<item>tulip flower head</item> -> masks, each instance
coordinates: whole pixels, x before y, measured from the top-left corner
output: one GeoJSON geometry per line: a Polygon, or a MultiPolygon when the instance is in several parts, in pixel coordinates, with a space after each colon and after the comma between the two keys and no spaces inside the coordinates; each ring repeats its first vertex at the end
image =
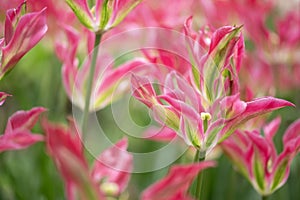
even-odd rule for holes
{"type": "Polygon", "coordinates": [[[250,119],[262,114],[267,113],[280,108],[294,105],[286,101],[270,97],[259,98],[246,102],[240,99],[238,77],[238,73],[240,69],[244,46],[243,43],[243,38],[240,33],[241,27],[232,27],[228,26],[222,27],[216,30],[211,34],[197,34],[191,30],[191,17],[186,21],[185,30],[186,35],[190,36],[188,39],[188,47],[191,53],[191,65],[188,66],[189,72],[185,74],[181,74],[175,70],[175,67],[170,67],[170,71],[165,78],[160,91],[155,91],[153,85],[148,78],[132,75],[132,86],[133,96],[146,105],[153,111],[155,120],[159,122],[162,126],[166,126],[174,130],[188,145],[193,146],[201,152],[208,153],[219,143],[225,140],[235,129],[243,124],[250,119]],[[202,41],[207,40],[207,35],[211,35],[210,42],[207,46],[207,53],[201,54],[198,41],[202,41]]]}
{"type": "Polygon", "coordinates": [[[126,139],[121,140],[111,147],[102,152],[95,161],[91,169],[90,169],[87,161],[84,155],[81,137],[77,127],[75,121],[71,120],[69,126],[67,127],[60,125],[51,124],[44,120],[43,127],[46,133],[46,140],[48,152],[54,161],[64,180],[67,194],[67,199],[72,200],[79,198],[89,200],[94,200],[105,199],[109,197],[119,197],[124,191],[128,183],[133,165],[132,164],[132,157],[126,150],[128,143],[126,139]]]}
{"type": "Polygon", "coordinates": [[[289,175],[291,162],[300,150],[300,120],[297,121],[290,125],[283,136],[283,143],[284,147],[281,153],[277,155],[273,139],[280,125],[280,118],[277,118],[265,126],[263,130],[264,135],[261,135],[259,130],[249,131],[237,131],[225,141],[221,145],[225,153],[242,174],[248,179],[257,192],[264,196],[270,195],[285,184],[289,175]]]}
{"type": "Polygon", "coordinates": [[[142,0],[96,0],[95,5],[90,9],[87,0],[66,0],[67,3],[73,11],[82,24],[89,29],[94,32],[103,32],[108,30],[116,26],[126,17],[128,13],[138,5],[142,0]]]}
{"type": "MultiPolygon", "coordinates": [[[[95,38],[93,33],[87,30],[85,32],[87,40],[86,42],[80,37],[79,32],[70,26],[64,25],[63,28],[65,32],[67,40],[65,45],[60,42],[56,43],[56,53],[63,63],[62,70],[63,83],[67,94],[73,104],[82,109],[84,108],[87,89],[88,76],[89,74],[91,59],[91,54],[87,54],[93,50],[91,44],[95,38]],[[86,47],[86,54],[83,55],[87,57],[83,63],[79,63],[79,57],[83,56],[77,52],[80,52],[79,45],[86,47]]],[[[113,66],[115,61],[112,56],[104,53],[99,53],[97,57],[95,75],[94,73],[91,95],[91,99],[89,111],[97,111],[116,101],[122,97],[124,93],[128,92],[130,89],[129,78],[126,76],[132,73],[142,73],[146,71],[141,66],[145,65],[145,61],[140,58],[135,58],[124,63],[116,67],[113,66]]]]}
{"type": "Polygon", "coordinates": [[[0,79],[13,68],[20,59],[41,40],[47,31],[46,18],[45,14],[46,8],[38,12],[34,12],[21,15],[23,6],[27,3],[24,0],[24,3],[20,4],[17,8],[8,10],[6,14],[4,38],[0,39],[0,79]]]}

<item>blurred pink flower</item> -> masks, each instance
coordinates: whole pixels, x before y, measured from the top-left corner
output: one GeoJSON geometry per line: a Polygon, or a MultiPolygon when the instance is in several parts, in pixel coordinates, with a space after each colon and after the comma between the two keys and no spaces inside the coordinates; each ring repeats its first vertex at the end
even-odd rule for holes
{"type": "Polygon", "coordinates": [[[158,0],[143,0],[137,7],[134,12],[131,12],[125,20],[125,26],[131,25],[141,27],[158,27],[169,28],[179,30],[182,28],[182,22],[190,15],[192,10],[193,0],[178,1],[170,0],[166,0],[162,1],[158,0]]]}
{"type": "Polygon", "coordinates": [[[15,150],[22,149],[26,148],[35,143],[43,140],[45,138],[41,135],[37,134],[33,134],[31,133],[31,129],[33,128],[37,121],[41,113],[45,111],[45,109],[41,107],[37,107],[27,111],[19,111],[15,113],[9,118],[3,135],[0,136],[0,152],[11,150],[15,150]]]}
{"type": "MultiPolygon", "coordinates": [[[[65,44],[58,42],[56,45],[56,53],[63,63],[62,71],[63,79],[63,83],[69,98],[76,105],[83,109],[85,100],[86,84],[88,77],[89,67],[90,69],[91,55],[87,53],[92,51],[92,46],[94,39],[94,34],[87,30],[83,31],[83,33],[86,37],[87,41],[83,42],[78,32],[70,26],[64,25],[63,27],[67,37],[67,43],[65,44]],[[83,44],[86,48],[84,55],[86,58],[81,67],[76,53],[79,52],[79,44],[83,44]]],[[[141,66],[145,64],[145,60],[139,58],[135,58],[124,63],[116,67],[114,65],[115,60],[110,56],[102,53],[97,56],[96,69],[94,76],[90,107],[90,111],[95,111],[103,108],[113,102],[121,98],[130,88],[128,75],[132,73],[138,73],[145,70],[141,66]]]]}
{"type": "Polygon", "coordinates": [[[89,167],[83,151],[83,144],[74,121],[70,120],[70,126],[66,127],[59,125],[55,125],[45,121],[43,127],[46,133],[46,138],[47,148],[66,184],[67,199],[72,200],[79,198],[75,195],[79,195],[80,199],[93,200],[106,199],[106,196],[113,196],[117,197],[121,195],[128,183],[130,177],[130,173],[132,169],[132,156],[126,151],[127,145],[127,140],[124,139],[118,142],[112,147],[102,152],[95,162],[91,170],[89,167]]]}
{"type": "Polygon", "coordinates": [[[125,189],[129,181],[131,174],[133,166],[133,159],[132,155],[127,152],[128,143],[127,139],[123,139],[118,142],[112,147],[107,149],[103,152],[100,155],[95,162],[91,173],[94,181],[101,185],[100,186],[102,192],[112,196],[120,196],[125,189]]]}
{"type": "Polygon", "coordinates": [[[142,194],[141,199],[144,200],[191,200],[193,199],[186,194],[192,182],[200,171],[204,170],[206,168],[215,166],[215,163],[211,161],[202,162],[193,164],[183,165],[178,165],[172,166],[168,175],[161,180],[146,189],[142,194]]]}
{"type": "Polygon", "coordinates": [[[237,131],[225,141],[221,145],[224,151],[229,157],[240,171],[251,183],[256,190],[262,195],[270,195],[284,184],[288,177],[290,169],[290,165],[293,159],[300,150],[300,120],[298,120],[289,126],[283,137],[283,141],[284,147],[282,152],[278,155],[274,146],[273,139],[280,125],[280,118],[277,118],[263,127],[263,131],[264,135],[261,135],[259,130],[249,131],[237,131]]]}
{"type": "Polygon", "coordinates": [[[215,26],[221,26],[225,24],[244,24],[245,28],[249,34],[248,36],[252,38],[257,44],[261,43],[267,45],[270,35],[265,23],[266,20],[271,11],[274,7],[274,0],[265,0],[261,1],[257,0],[214,0],[210,1],[200,0],[194,5],[204,13],[206,22],[215,26]],[[255,12],[252,11],[255,10],[255,12]]]}
{"type": "Polygon", "coordinates": [[[21,17],[21,12],[23,5],[27,2],[24,2],[15,9],[11,9],[7,11],[6,16],[5,27],[4,38],[0,39],[1,56],[0,69],[0,79],[8,72],[12,69],[17,62],[31,49],[38,43],[45,34],[47,30],[46,20],[45,13],[45,9],[37,12],[28,13],[21,17]]]}
{"type": "Polygon", "coordinates": [[[80,136],[75,125],[74,121],[70,121],[69,127],[66,127],[58,125],[54,125],[44,120],[43,125],[46,135],[46,142],[48,151],[55,163],[65,182],[66,191],[67,199],[74,200],[78,198],[77,195],[84,200],[93,200],[104,199],[104,195],[100,191],[97,186],[93,181],[89,173],[88,164],[84,157],[82,145],[80,136]]]}

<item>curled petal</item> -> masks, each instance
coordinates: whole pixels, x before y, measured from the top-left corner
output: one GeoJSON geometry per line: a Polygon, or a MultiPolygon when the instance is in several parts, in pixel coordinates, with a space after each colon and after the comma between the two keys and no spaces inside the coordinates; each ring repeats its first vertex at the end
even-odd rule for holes
{"type": "Polygon", "coordinates": [[[43,136],[35,134],[32,134],[30,131],[36,123],[41,113],[45,111],[45,109],[41,107],[36,107],[31,110],[27,111],[19,111],[15,113],[9,118],[4,134],[0,136],[0,152],[8,150],[16,150],[26,148],[35,143],[43,140],[43,136]]]}
{"type": "Polygon", "coordinates": [[[240,125],[253,118],[267,113],[287,106],[293,106],[295,105],[285,100],[280,99],[272,97],[262,97],[264,98],[259,98],[249,102],[247,102],[247,106],[245,110],[239,115],[233,119],[229,120],[226,124],[221,134],[222,136],[221,141],[222,141],[228,137],[233,131],[237,129],[240,125]]]}
{"type": "Polygon", "coordinates": [[[41,113],[46,111],[46,109],[42,107],[37,107],[27,111],[19,111],[12,115],[9,119],[5,130],[5,134],[9,134],[13,132],[15,131],[13,130],[29,130],[33,128],[33,127],[36,123],[41,113]]]}

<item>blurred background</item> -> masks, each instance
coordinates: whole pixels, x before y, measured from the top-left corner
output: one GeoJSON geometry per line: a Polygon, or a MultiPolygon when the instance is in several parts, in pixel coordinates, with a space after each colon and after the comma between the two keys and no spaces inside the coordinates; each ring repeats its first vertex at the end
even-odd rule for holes
{"type": "MultiPolygon", "coordinates": [[[[0,132],[2,133],[10,115],[18,110],[27,110],[36,106],[42,106],[48,109],[47,115],[52,121],[65,123],[67,116],[72,114],[72,106],[62,85],[61,70],[61,64],[54,52],[54,43],[50,36],[45,38],[25,56],[17,65],[0,83],[0,90],[12,95],[0,109],[0,132]]],[[[52,161],[47,154],[44,143],[38,143],[25,150],[4,152],[0,154],[0,200],[61,200],[66,199],[62,181],[52,161]]],[[[237,172],[226,157],[220,153],[218,160],[218,167],[208,169],[204,181],[204,199],[217,200],[221,199],[240,200],[255,200],[261,199],[248,181],[237,172]]],[[[118,127],[112,114],[111,107],[109,106],[97,112],[97,118],[106,135],[112,142],[116,142],[125,135],[129,138],[129,151],[136,152],[151,152],[163,147],[166,143],[146,140],[125,134],[118,127]]],[[[281,90],[281,81],[275,91],[270,88],[267,93],[285,99],[294,103],[297,108],[284,108],[271,114],[270,119],[280,115],[282,119],[280,129],[275,138],[276,147],[279,153],[282,149],[282,136],[287,127],[293,122],[300,117],[300,85],[295,85],[281,90]]],[[[290,176],[286,184],[272,195],[268,200],[297,200],[300,196],[300,155],[297,155],[291,166],[290,176]]],[[[165,176],[168,171],[169,167],[165,167],[153,172],[132,174],[128,190],[131,200],[137,200],[141,192],[151,184],[165,176]]],[[[133,121],[141,126],[145,126],[153,122],[146,108],[132,98],[131,106],[128,108],[133,121]]],[[[273,18],[292,8],[286,4],[296,5],[293,10],[299,14],[299,1],[274,1],[275,7],[268,15],[267,25],[275,31],[273,18]]],[[[201,3],[197,4],[200,13],[193,8],[189,11],[197,17],[198,24],[204,23],[205,12],[201,3]]],[[[246,51],[254,52],[256,47],[255,40],[248,36],[247,27],[245,30],[246,51]]],[[[193,159],[188,151],[174,163],[186,163],[193,159]]],[[[124,21],[120,26],[121,30],[126,28],[135,16],[134,13],[128,17],[128,22],[124,21]]],[[[152,11],[165,4],[154,1],[146,5],[153,6],[152,11]]],[[[41,127],[36,126],[32,132],[42,133],[41,127]]],[[[256,80],[247,78],[248,84],[256,84],[256,80]]],[[[296,82],[300,82],[300,76],[292,77],[296,82]]],[[[299,52],[300,44],[299,40],[295,48],[299,52]]],[[[3,6],[0,15],[3,22],[3,6]]],[[[186,11],[182,14],[182,18],[187,17],[186,11]]],[[[226,1],[212,1],[221,3],[226,1]]],[[[136,10],[138,13],[139,5],[136,10]]]]}

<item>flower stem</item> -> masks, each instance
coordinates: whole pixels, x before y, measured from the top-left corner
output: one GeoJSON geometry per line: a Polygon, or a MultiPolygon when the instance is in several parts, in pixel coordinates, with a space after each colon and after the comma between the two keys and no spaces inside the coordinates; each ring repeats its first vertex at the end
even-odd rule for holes
{"type": "Polygon", "coordinates": [[[100,44],[103,33],[96,33],[95,36],[94,46],[93,51],[90,69],[87,82],[87,87],[86,94],[85,103],[82,121],[81,128],[82,126],[82,133],[83,141],[85,138],[87,125],[89,112],[90,103],[91,95],[93,84],[94,76],[96,65],[97,57],[99,50],[99,44],[100,44]]]}
{"type": "MultiPolygon", "coordinates": [[[[204,172],[205,171],[201,172],[197,175],[196,182],[196,190],[195,195],[196,199],[200,199],[203,183],[204,173],[204,172]]],[[[205,157],[206,153],[207,152],[202,152],[198,150],[197,151],[195,157],[194,162],[199,162],[204,161],[206,156],[205,157]]]]}
{"type": "MultiPolygon", "coordinates": [[[[202,188],[203,182],[204,172],[205,171],[201,172],[197,175],[196,186],[196,199],[200,199],[202,188]]],[[[207,152],[200,152],[199,150],[199,162],[204,161],[205,159],[205,153],[207,152]]]]}
{"type": "Polygon", "coordinates": [[[268,198],[268,196],[266,196],[262,195],[261,198],[263,200],[267,200],[268,198]]]}

